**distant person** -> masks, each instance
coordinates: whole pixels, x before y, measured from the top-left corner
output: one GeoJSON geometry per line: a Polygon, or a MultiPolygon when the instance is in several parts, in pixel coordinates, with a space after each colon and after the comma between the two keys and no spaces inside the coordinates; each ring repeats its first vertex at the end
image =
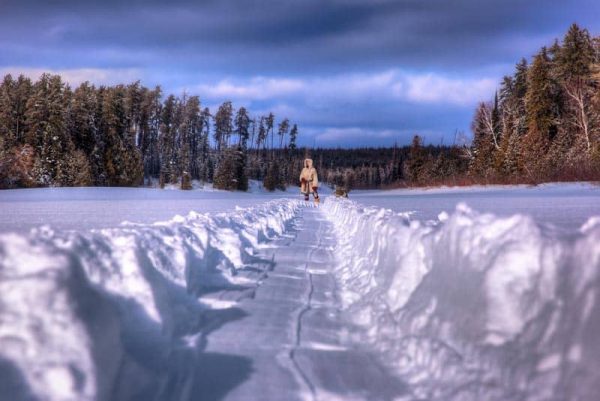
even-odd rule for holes
{"type": "Polygon", "coordinates": [[[319,203],[318,186],[318,178],[316,169],[313,166],[313,159],[304,159],[304,167],[300,175],[300,185],[301,193],[303,193],[305,201],[308,201],[312,192],[315,202],[319,203]]]}

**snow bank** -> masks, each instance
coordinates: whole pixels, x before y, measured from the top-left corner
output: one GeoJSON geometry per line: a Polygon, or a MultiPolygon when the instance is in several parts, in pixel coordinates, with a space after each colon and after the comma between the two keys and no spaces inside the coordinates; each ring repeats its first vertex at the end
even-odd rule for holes
{"type": "MultiPolygon", "coordinates": [[[[250,276],[241,277],[238,273],[266,241],[282,234],[301,204],[292,200],[274,200],[251,208],[215,215],[193,213],[155,224],[126,224],[119,228],[78,232],[56,233],[47,228],[35,230],[29,235],[0,234],[0,376],[0,388],[8,387],[14,393],[38,400],[91,400],[148,399],[166,388],[165,370],[177,349],[197,346],[206,324],[204,311],[210,308],[196,300],[199,294],[238,285],[255,286],[250,276]]],[[[191,350],[186,357],[194,358],[197,351],[191,350]]],[[[194,371],[178,373],[193,376],[194,371]]]]}
{"type": "Polygon", "coordinates": [[[336,273],[341,285],[346,312],[351,320],[365,329],[359,338],[380,350],[383,358],[400,373],[410,386],[414,399],[443,400],[596,400],[600,390],[600,239],[600,219],[592,218],[576,233],[567,238],[538,225],[530,217],[519,215],[503,218],[477,213],[460,204],[452,215],[442,213],[436,222],[424,223],[410,220],[408,215],[372,207],[364,207],[352,201],[329,199],[322,206],[335,226],[340,240],[336,273]]]}

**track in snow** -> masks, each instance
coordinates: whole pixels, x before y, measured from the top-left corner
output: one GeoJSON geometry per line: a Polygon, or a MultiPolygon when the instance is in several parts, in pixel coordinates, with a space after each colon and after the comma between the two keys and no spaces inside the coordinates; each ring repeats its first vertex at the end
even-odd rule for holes
{"type": "MultiPolygon", "coordinates": [[[[205,386],[200,392],[206,400],[327,400],[336,399],[353,400],[389,400],[405,393],[404,385],[388,374],[374,355],[344,339],[351,330],[339,317],[339,301],[336,297],[336,283],[330,272],[334,256],[332,252],[335,241],[331,224],[318,208],[304,208],[292,224],[288,235],[275,242],[272,247],[263,251],[261,260],[272,261],[258,287],[253,290],[230,290],[206,295],[203,300],[210,302],[236,301],[239,318],[225,323],[207,336],[204,352],[208,355],[228,355],[230,362],[204,364],[200,369],[203,373],[205,386]]],[[[267,266],[256,266],[257,273],[267,266]]]]}

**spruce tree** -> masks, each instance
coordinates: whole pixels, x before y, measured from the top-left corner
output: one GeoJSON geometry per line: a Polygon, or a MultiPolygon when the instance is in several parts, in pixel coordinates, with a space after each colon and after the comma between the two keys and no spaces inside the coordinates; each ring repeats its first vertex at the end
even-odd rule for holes
{"type": "Polygon", "coordinates": [[[104,122],[103,131],[105,138],[105,151],[104,155],[108,184],[112,186],[136,186],[141,184],[143,180],[143,166],[140,152],[135,145],[134,138],[131,134],[129,121],[126,104],[126,88],[121,84],[107,90],[103,99],[102,116],[104,122]]]}
{"type": "Polygon", "coordinates": [[[236,148],[232,147],[222,149],[220,160],[215,171],[213,183],[214,187],[218,189],[229,190],[235,190],[238,188],[237,175],[238,174],[236,161],[238,156],[236,148]]]}
{"type": "Polygon", "coordinates": [[[43,74],[33,87],[31,96],[27,102],[25,116],[28,129],[26,136],[26,142],[34,146],[38,157],[35,169],[36,179],[39,185],[60,186],[66,180],[66,155],[70,154],[73,149],[73,145],[67,133],[64,97],[65,86],[58,75],[43,74]]]}
{"type": "Polygon", "coordinates": [[[187,98],[183,107],[184,109],[182,122],[180,126],[180,136],[181,140],[180,151],[180,169],[182,177],[182,188],[191,189],[191,185],[184,185],[184,181],[189,182],[192,177],[199,178],[199,154],[202,131],[202,120],[200,112],[200,99],[196,96],[187,98]]]}
{"type": "Polygon", "coordinates": [[[162,104],[161,104],[162,90],[158,85],[154,90],[145,90],[143,93],[143,99],[140,108],[140,128],[139,147],[142,154],[144,169],[144,175],[148,177],[157,177],[160,173],[160,164],[159,135],[161,122],[162,104]]]}
{"type": "Polygon", "coordinates": [[[234,132],[238,137],[238,143],[243,147],[241,148],[246,148],[249,137],[251,120],[245,107],[240,107],[236,113],[235,122],[235,128],[234,132]]]}
{"type": "Polygon", "coordinates": [[[578,159],[581,152],[591,158],[595,138],[600,128],[600,122],[597,114],[593,109],[594,88],[592,84],[592,68],[595,58],[595,52],[592,40],[587,30],[581,28],[574,23],[565,36],[562,44],[556,53],[555,62],[555,71],[565,95],[565,121],[568,125],[568,131],[575,133],[575,138],[562,140],[568,148],[573,142],[572,159],[578,159]]]}
{"type": "Polygon", "coordinates": [[[488,179],[493,175],[494,171],[495,152],[499,149],[498,140],[496,134],[497,129],[495,114],[496,106],[490,103],[485,103],[481,102],[474,117],[472,125],[473,137],[473,156],[469,171],[471,175],[488,179]]]}
{"type": "Polygon", "coordinates": [[[177,102],[175,96],[171,95],[166,99],[162,109],[161,122],[159,130],[160,164],[160,180],[162,184],[177,182],[177,168],[174,156],[176,144],[175,145],[176,137],[175,139],[176,131],[175,126],[177,102]]]}
{"type": "Polygon", "coordinates": [[[525,98],[526,114],[528,131],[524,137],[521,155],[523,159],[521,163],[530,177],[535,180],[539,180],[548,169],[546,155],[549,148],[551,139],[555,136],[557,131],[556,118],[556,109],[554,87],[551,74],[551,62],[546,48],[543,49],[536,55],[528,72],[527,93],[525,98]]]}
{"type": "Polygon", "coordinates": [[[417,184],[421,183],[424,171],[424,167],[426,162],[426,153],[423,147],[422,140],[419,135],[414,135],[411,145],[408,159],[405,164],[406,176],[409,181],[413,184],[417,184]]]}
{"type": "Polygon", "coordinates": [[[283,148],[284,139],[285,137],[288,133],[289,129],[289,121],[286,117],[285,119],[281,121],[278,127],[278,135],[280,139],[280,143],[278,147],[283,148]]]}
{"type": "Polygon", "coordinates": [[[270,149],[271,147],[271,161],[274,157],[274,120],[275,118],[273,113],[269,113],[269,114],[265,119],[265,126],[267,134],[267,136],[268,136],[270,132],[271,138],[271,144],[270,149]]]}
{"type": "Polygon", "coordinates": [[[85,82],[75,89],[72,99],[70,112],[70,134],[76,148],[80,149],[85,153],[87,157],[91,157],[94,148],[97,135],[96,114],[97,104],[96,89],[89,82],[85,82]]]}
{"type": "Polygon", "coordinates": [[[289,146],[291,150],[295,150],[296,148],[296,144],[298,132],[298,129],[297,124],[294,124],[291,130],[290,131],[290,139],[289,146]]]}
{"type": "Polygon", "coordinates": [[[222,104],[219,108],[215,116],[214,138],[217,144],[217,151],[220,152],[223,148],[228,146],[229,140],[233,132],[233,109],[231,101],[227,101],[222,104]]]}
{"type": "Polygon", "coordinates": [[[15,130],[16,122],[14,116],[14,100],[16,88],[16,84],[10,74],[7,74],[0,85],[0,138],[2,138],[2,149],[7,151],[17,144],[17,136],[15,130]]]}

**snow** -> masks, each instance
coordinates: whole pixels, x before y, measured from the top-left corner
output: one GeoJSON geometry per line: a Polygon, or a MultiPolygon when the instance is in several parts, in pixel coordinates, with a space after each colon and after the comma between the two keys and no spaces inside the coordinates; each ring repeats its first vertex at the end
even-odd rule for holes
{"type": "MultiPolygon", "coordinates": [[[[102,188],[98,187],[80,188],[55,188],[4,190],[0,191],[0,232],[17,232],[25,234],[33,228],[46,224],[56,231],[69,230],[81,230],[118,227],[122,222],[145,223],[170,220],[176,215],[186,216],[190,211],[212,214],[233,211],[238,207],[244,208],[274,199],[283,197],[299,199],[299,188],[292,187],[285,191],[266,192],[258,181],[251,181],[249,193],[232,192],[216,190],[209,186],[188,191],[151,188],[102,188]]],[[[324,188],[325,195],[331,192],[324,188]]]]}
{"type": "Polygon", "coordinates": [[[145,188],[67,188],[0,191],[0,389],[20,389],[21,399],[65,400],[150,399],[143,389],[155,390],[156,398],[184,400],[200,393],[192,382],[245,382],[227,395],[211,390],[220,399],[258,399],[283,387],[292,398],[312,397],[304,382],[294,394],[298,382],[310,377],[314,393],[329,399],[366,399],[357,383],[371,382],[371,391],[382,386],[365,373],[384,370],[353,367],[350,361],[382,360],[390,375],[404,383],[394,397],[407,400],[596,400],[600,385],[600,188],[590,184],[554,184],[535,187],[505,187],[351,192],[351,201],[326,196],[318,208],[306,208],[296,188],[269,194],[253,181],[249,193],[234,193],[202,188],[186,191],[145,188]],[[225,365],[211,372],[190,369],[202,358],[221,360],[225,365]],[[244,388],[260,388],[257,383],[274,386],[249,396],[244,388]],[[289,360],[291,348],[298,357],[295,372],[289,360]],[[254,374],[238,374],[244,366],[254,374]],[[275,377],[258,377],[270,371],[275,377]]]}
{"type": "MultiPolygon", "coordinates": [[[[338,258],[335,273],[339,280],[346,318],[365,329],[360,340],[379,350],[381,357],[409,384],[416,399],[445,400],[478,400],[506,400],[593,399],[600,391],[597,374],[600,370],[600,261],[600,219],[590,216],[581,230],[554,229],[558,219],[548,226],[527,215],[500,216],[477,212],[461,202],[451,213],[441,213],[440,220],[415,221],[414,214],[400,213],[347,200],[333,199],[325,203],[323,209],[334,225],[339,242],[336,251],[338,258]]],[[[414,198],[413,209],[422,209],[420,195],[414,198]]],[[[554,213],[570,214],[571,210],[554,207],[554,213]]],[[[551,193],[566,191],[562,186],[547,189],[551,193]]]]}
{"type": "MultiPolygon", "coordinates": [[[[300,201],[280,198],[249,208],[212,216],[191,212],[186,216],[152,224],[127,225],[119,228],[56,232],[49,229],[34,229],[27,235],[11,233],[0,234],[0,357],[8,359],[23,375],[34,396],[46,400],[92,400],[108,388],[96,389],[96,361],[95,349],[105,347],[111,354],[135,355],[143,359],[160,358],[154,354],[169,351],[170,334],[182,332],[181,340],[187,343],[196,331],[201,308],[225,309],[228,303],[218,302],[208,305],[195,301],[198,295],[217,286],[247,284],[250,280],[238,279],[236,273],[266,240],[283,234],[287,223],[295,214],[300,201]],[[115,346],[119,336],[123,336],[123,345],[115,346]],[[130,348],[127,354],[120,347],[130,348]]],[[[103,373],[110,379],[112,366],[103,366],[103,373]]]]}
{"type": "Polygon", "coordinates": [[[600,185],[589,183],[568,183],[560,184],[553,183],[534,186],[485,186],[416,189],[400,189],[385,191],[354,191],[350,193],[350,198],[366,205],[388,208],[398,212],[412,212],[412,218],[419,220],[436,220],[441,212],[451,213],[459,203],[466,203],[470,207],[480,212],[492,213],[498,216],[507,217],[517,214],[528,215],[538,224],[548,224],[561,229],[571,231],[578,229],[590,217],[600,215],[600,185]]]}

